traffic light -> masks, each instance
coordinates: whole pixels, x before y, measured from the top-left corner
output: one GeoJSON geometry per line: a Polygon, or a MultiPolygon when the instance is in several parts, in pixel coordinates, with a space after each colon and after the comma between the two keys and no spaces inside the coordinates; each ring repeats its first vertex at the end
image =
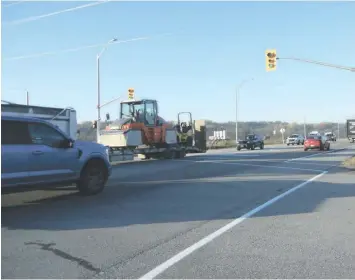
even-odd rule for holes
{"type": "Polygon", "coordinates": [[[266,50],[265,54],[266,62],[266,71],[275,71],[276,69],[276,63],[277,57],[276,50],[266,50]]]}
{"type": "Polygon", "coordinates": [[[129,88],[128,91],[128,99],[131,99],[129,100],[134,99],[134,89],[133,88],[129,88]]]}

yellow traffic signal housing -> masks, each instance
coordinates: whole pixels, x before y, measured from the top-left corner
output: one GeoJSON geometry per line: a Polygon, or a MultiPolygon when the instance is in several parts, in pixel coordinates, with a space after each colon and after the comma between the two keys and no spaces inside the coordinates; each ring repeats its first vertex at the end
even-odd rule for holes
{"type": "Polygon", "coordinates": [[[133,88],[129,88],[128,91],[128,99],[131,99],[129,100],[134,99],[134,89],[133,88]]]}
{"type": "Polygon", "coordinates": [[[276,63],[277,57],[276,50],[274,49],[272,50],[266,50],[265,54],[266,66],[266,71],[275,71],[276,69],[276,63]]]}

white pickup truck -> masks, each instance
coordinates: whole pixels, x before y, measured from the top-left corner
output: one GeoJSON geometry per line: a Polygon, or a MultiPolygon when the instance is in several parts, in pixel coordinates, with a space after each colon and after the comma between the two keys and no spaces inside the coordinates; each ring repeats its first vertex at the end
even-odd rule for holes
{"type": "Polygon", "coordinates": [[[304,143],[304,137],[301,135],[297,134],[293,134],[286,139],[286,143],[288,146],[291,145],[303,145],[304,143]]]}

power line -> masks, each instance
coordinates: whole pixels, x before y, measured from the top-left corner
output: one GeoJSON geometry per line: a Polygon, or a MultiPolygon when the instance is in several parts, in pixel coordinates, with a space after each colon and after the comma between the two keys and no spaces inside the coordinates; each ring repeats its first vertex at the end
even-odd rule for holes
{"type": "Polygon", "coordinates": [[[353,72],[355,72],[355,67],[351,67],[338,65],[328,63],[317,61],[304,59],[292,57],[278,57],[275,59],[282,60],[292,60],[304,62],[308,63],[315,64],[323,66],[335,68],[339,69],[346,70],[353,72]]]}
{"type": "Polygon", "coordinates": [[[22,24],[28,22],[36,21],[44,18],[49,17],[60,14],[74,11],[90,7],[106,3],[112,1],[110,0],[102,0],[102,1],[91,3],[62,10],[49,13],[37,16],[34,16],[22,19],[12,21],[4,22],[3,25],[17,25],[22,24]]]}
{"type": "MultiPolygon", "coordinates": [[[[33,58],[60,54],[65,53],[75,52],[83,50],[92,48],[103,47],[107,45],[107,43],[103,43],[101,44],[89,45],[76,47],[74,48],[66,49],[62,50],[45,52],[41,53],[34,54],[21,56],[12,57],[4,58],[4,60],[8,60],[9,61],[13,60],[17,60],[33,58]]],[[[126,43],[134,41],[145,40],[155,37],[157,37],[171,35],[170,33],[166,33],[166,34],[157,35],[149,37],[141,37],[124,40],[119,40],[115,42],[114,42],[110,44],[115,44],[126,43]]]]}
{"type": "Polygon", "coordinates": [[[21,0],[23,1],[18,1],[14,2],[10,1],[5,1],[7,2],[2,1],[2,3],[11,2],[13,2],[8,4],[4,4],[3,3],[2,8],[4,8],[20,4],[28,1],[24,0],[21,0]]]}

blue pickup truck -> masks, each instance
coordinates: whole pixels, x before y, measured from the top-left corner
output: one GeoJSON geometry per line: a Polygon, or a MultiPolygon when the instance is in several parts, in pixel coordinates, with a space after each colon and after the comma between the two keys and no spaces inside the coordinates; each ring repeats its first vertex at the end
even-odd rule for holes
{"type": "Polygon", "coordinates": [[[51,123],[45,120],[36,118],[19,116],[20,117],[2,115],[1,124],[1,148],[2,152],[1,167],[2,192],[10,191],[27,187],[35,188],[40,186],[41,188],[52,185],[60,185],[67,186],[75,183],[80,193],[87,195],[92,195],[100,193],[103,190],[108,179],[111,174],[111,166],[109,160],[108,149],[103,145],[93,142],[89,142],[77,140],[73,140],[57,127],[51,123]]]}

